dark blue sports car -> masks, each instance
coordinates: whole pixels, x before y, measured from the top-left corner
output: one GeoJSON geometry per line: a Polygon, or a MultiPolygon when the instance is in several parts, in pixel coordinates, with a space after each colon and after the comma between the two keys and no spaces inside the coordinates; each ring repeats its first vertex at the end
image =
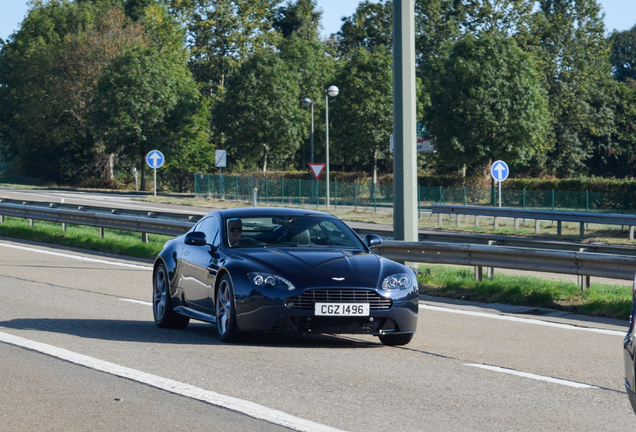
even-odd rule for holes
{"type": "Polygon", "coordinates": [[[403,345],[410,342],[416,329],[418,310],[418,285],[414,272],[407,267],[374,254],[369,248],[382,242],[379,236],[367,234],[365,243],[341,220],[330,214],[308,210],[280,208],[245,208],[213,211],[205,216],[187,233],[168,241],[155,261],[153,276],[153,310],[156,324],[163,328],[185,328],[191,319],[215,323],[221,340],[227,342],[244,340],[254,331],[282,331],[306,333],[325,333],[372,334],[388,345],[403,345]]]}

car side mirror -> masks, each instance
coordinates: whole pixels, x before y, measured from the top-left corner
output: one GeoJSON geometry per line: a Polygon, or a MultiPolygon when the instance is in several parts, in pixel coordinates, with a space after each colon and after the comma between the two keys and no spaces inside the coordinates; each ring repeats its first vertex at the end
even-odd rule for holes
{"type": "Polygon", "coordinates": [[[382,239],[379,235],[371,234],[367,234],[365,238],[367,246],[370,248],[381,245],[382,243],[382,239]]]}
{"type": "Polygon", "coordinates": [[[186,234],[185,240],[185,244],[189,245],[198,246],[205,246],[207,241],[205,233],[198,231],[200,232],[190,232],[186,234]]]}

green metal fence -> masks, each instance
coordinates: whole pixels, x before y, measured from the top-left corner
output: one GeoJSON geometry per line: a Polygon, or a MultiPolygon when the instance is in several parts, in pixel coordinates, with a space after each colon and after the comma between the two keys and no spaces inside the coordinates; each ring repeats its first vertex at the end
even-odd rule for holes
{"type": "MultiPolygon", "coordinates": [[[[322,207],[326,205],[326,182],[322,181],[263,177],[196,174],[194,178],[195,196],[244,202],[251,202],[256,187],[259,205],[273,205],[310,206],[322,207]]],[[[606,193],[583,191],[574,192],[554,191],[508,190],[503,189],[502,194],[502,206],[516,208],[521,208],[622,213],[636,213],[636,194],[626,193],[606,193]]],[[[330,185],[330,205],[336,208],[340,206],[372,208],[374,211],[393,208],[393,185],[374,184],[370,181],[358,181],[351,183],[332,181],[330,185]]],[[[432,203],[490,206],[498,205],[498,189],[484,189],[429,187],[419,186],[418,191],[419,209],[428,209],[432,203]]]]}

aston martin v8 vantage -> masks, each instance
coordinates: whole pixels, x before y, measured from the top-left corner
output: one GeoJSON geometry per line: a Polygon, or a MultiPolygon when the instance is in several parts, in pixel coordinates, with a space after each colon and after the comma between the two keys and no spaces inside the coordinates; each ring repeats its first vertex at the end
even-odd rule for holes
{"type": "Polygon", "coordinates": [[[191,318],[216,324],[219,339],[225,342],[245,340],[252,332],[263,331],[340,334],[368,334],[378,336],[381,342],[388,345],[403,345],[410,342],[416,329],[418,312],[418,286],[415,274],[410,268],[374,254],[370,248],[381,243],[381,237],[368,234],[364,241],[340,219],[327,213],[300,209],[252,208],[217,210],[206,215],[188,232],[167,242],[155,261],[153,275],[153,307],[155,323],[161,328],[186,328],[191,318]]]}

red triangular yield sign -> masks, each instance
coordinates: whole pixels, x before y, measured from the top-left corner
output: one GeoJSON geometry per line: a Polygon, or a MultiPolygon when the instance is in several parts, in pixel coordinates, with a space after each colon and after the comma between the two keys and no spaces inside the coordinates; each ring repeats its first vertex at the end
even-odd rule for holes
{"type": "Polygon", "coordinates": [[[325,167],[325,163],[308,163],[309,166],[313,176],[316,180],[318,180],[322,172],[325,167]]]}

